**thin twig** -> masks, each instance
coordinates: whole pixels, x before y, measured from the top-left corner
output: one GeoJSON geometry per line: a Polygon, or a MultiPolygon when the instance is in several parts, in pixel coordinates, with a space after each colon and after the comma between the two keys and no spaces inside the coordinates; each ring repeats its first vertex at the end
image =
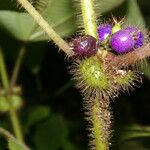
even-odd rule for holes
{"type": "Polygon", "coordinates": [[[70,55],[72,53],[71,50],[71,49],[67,42],[64,41],[54,30],[48,23],[39,13],[27,0],[17,0],[25,9],[35,20],[39,25],[47,34],[61,50],[63,50],[66,54],[70,55]]]}
{"type": "Polygon", "coordinates": [[[16,143],[18,145],[24,149],[22,150],[30,150],[26,145],[21,143],[10,133],[6,130],[2,128],[0,128],[0,134],[3,134],[6,138],[10,139],[16,143]]]}
{"type": "Polygon", "coordinates": [[[7,99],[9,103],[10,109],[9,108],[9,113],[11,121],[13,128],[13,129],[18,140],[23,143],[23,138],[22,134],[19,120],[17,114],[12,105],[10,100],[11,96],[8,91],[9,89],[9,82],[7,73],[5,65],[4,57],[1,49],[0,52],[0,75],[2,79],[3,87],[8,93],[7,98],[7,99]]]}
{"type": "Polygon", "coordinates": [[[16,82],[19,72],[21,65],[25,52],[25,46],[22,46],[19,52],[19,54],[16,61],[12,75],[9,86],[9,91],[11,91],[14,86],[15,86],[16,82]]]}
{"type": "Polygon", "coordinates": [[[2,49],[0,47],[0,77],[1,75],[2,84],[5,89],[5,91],[8,87],[9,83],[7,74],[6,69],[5,63],[4,62],[4,58],[2,53],[2,49]]]}

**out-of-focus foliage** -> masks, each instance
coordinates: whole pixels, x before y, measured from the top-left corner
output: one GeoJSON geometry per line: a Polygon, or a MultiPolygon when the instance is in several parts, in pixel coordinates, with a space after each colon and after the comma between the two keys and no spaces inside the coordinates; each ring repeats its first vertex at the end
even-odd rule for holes
{"type": "MultiPolygon", "coordinates": [[[[31,41],[38,41],[49,40],[48,36],[44,33],[42,29],[38,26],[32,18],[31,16],[26,13],[22,12],[18,12],[7,10],[1,10],[0,13],[0,25],[5,29],[14,37],[18,39],[26,42],[31,41]]],[[[42,0],[40,1],[38,1],[36,5],[40,10],[40,11],[45,19],[46,17],[46,19],[56,31],[59,34],[63,37],[69,36],[75,29],[73,10],[71,6],[71,2],[70,0],[62,1],[54,0],[56,1],[51,1],[45,0],[44,5],[44,6],[40,4],[42,3],[42,0]]]]}
{"type": "Polygon", "coordinates": [[[10,139],[9,138],[8,143],[9,150],[23,150],[23,148],[14,141],[10,139]]]}
{"type": "Polygon", "coordinates": [[[126,17],[126,24],[129,25],[133,25],[143,28],[145,27],[145,22],[141,11],[140,10],[139,6],[136,0],[131,0],[133,1],[129,0],[128,0],[126,17]]]}
{"type": "Polygon", "coordinates": [[[49,146],[50,147],[54,150],[56,150],[60,148],[64,148],[64,146],[67,140],[68,132],[67,126],[65,122],[61,116],[53,115],[55,116],[51,116],[51,118],[48,118],[45,122],[41,123],[38,125],[36,130],[37,130],[35,134],[34,141],[36,145],[36,149],[39,150],[44,150],[42,149],[49,150],[49,146]]]}
{"type": "MultiPolygon", "coordinates": [[[[25,136],[26,143],[33,149],[40,150],[86,150],[88,137],[86,135],[86,126],[83,118],[84,114],[82,108],[82,102],[78,92],[74,89],[66,68],[70,64],[66,61],[64,61],[64,55],[57,52],[58,50],[51,42],[47,36],[28,14],[22,9],[18,9],[15,1],[5,0],[0,0],[0,46],[2,47],[7,65],[8,72],[11,75],[13,67],[19,51],[22,46],[26,47],[26,51],[23,63],[19,77],[18,84],[23,88],[23,107],[18,112],[21,119],[23,132],[25,136]]],[[[144,81],[144,85],[129,97],[123,96],[113,104],[114,114],[114,137],[112,140],[112,149],[117,150],[150,150],[150,141],[150,115],[149,111],[150,107],[149,97],[150,99],[149,91],[150,83],[147,79],[147,85],[144,81]]],[[[70,38],[75,35],[77,29],[76,22],[76,9],[74,8],[72,0],[37,0],[32,3],[41,12],[43,16],[63,38],[70,38]]],[[[126,24],[131,24],[141,26],[149,27],[150,23],[150,11],[149,9],[150,5],[149,0],[97,0],[100,4],[97,13],[104,14],[99,18],[106,20],[111,18],[111,14],[120,18],[125,17],[127,19],[126,24]]],[[[0,114],[0,126],[10,130],[11,126],[10,122],[6,114],[0,114]]],[[[7,146],[7,142],[0,136],[0,150],[4,150],[7,146]]],[[[143,70],[150,79],[150,67],[146,66],[143,70]]]]}

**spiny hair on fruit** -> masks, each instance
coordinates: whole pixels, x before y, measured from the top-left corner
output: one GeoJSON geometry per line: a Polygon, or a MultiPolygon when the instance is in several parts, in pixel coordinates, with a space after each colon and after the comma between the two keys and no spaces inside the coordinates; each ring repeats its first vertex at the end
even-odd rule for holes
{"type": "Polygon", "coordinates": [[[73,76],[74,80],[76,80],[76,86],[80,91],[82,95],[88,99],[88,98],[93,97],[100,99],[102,99],[106,97],[110,97],[112,99],[116,97],[122,92],[132,90],[140,85],[141,85],[142,81],[141,75],[138,71],[127,68],[125,69],[121,69],[116,66],[115,67],[108,63],[105,63],[105,59],[103,62],[96,56],[86,58],[82,59],[76,59],[75,61],[70,68],[70,72],[73,76]]]}

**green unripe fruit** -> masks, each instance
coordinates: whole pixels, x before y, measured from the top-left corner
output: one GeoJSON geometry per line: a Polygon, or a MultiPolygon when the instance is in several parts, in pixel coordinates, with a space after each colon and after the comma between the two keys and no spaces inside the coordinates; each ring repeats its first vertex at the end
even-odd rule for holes
{"type": "Polygon", "coordinates": [[[95,56],[93,57],[91,57],[81,61],[79,65],[79,70],[83,80],[86,82],[87,86],[88,86],[101,89],[107,89],[109,87],[109,83],[106,75],[103,70],[103,68],[99,59],[95,56]]]}
{"type": "Polygon", "coordinates": [[[133,90],[137,87],[141,86],[142,82],[142,76],[141,76],[142,74],[140,72],[131,70],[117,70],[116,73],[116,75],[114,79],[114,83],[116,84],[116,88],[118,85],[118,90],[124,91],[128,91],[129,93],[129,90],[133,90]]]}
{"type": "Polygon", "coordinates": [[[134,80],[133,78],[133,74],[132,71],[127,71],[129,72],[122,70],[118,70],[119,75],[116,77],[115,82],[120,85],[127,85],[134,80]]]}
{"type": "Polygon", "coordinates": [[[4,113],[5,112],[9,111],[10,107],[12,107],[16,110],[20,108],[22,105],[22,100],[20,96],[16,95],[12,95],[12,96],[8,98],[5,96],[0,96],[0,112],[4,113]]]}
{"type": "Polygon", "coordinates": [[[117,84],[115,85],[120,87],[119,88],[123,91],[127,91],[135,89],[138,85],[138,87],[140,86],[142,82],[142,78],[140,73],[135,71],[127,70],[117,70],[117,75],[115,77],[114,82],[117,84]]]}
{"type": "Polygon", "coordinates": [[[22,100],[20,96],[16,95],[12,95],[11,99],[12,107],[14,107],[14,109],[19,109],[22,105],[22,100]]]}
{"type": "Polygon", "coordinates": [[[126,69],[119,69],[116,67],[112,67],[110,64],[103,61],[97,56],[93,56],[80,60],[76,60],[76,62],[72,65],[72,69],[71,72],[73,75],[75,80],[77,81],[76,86],[86,98],[90,98],[92,96],[98,98],[96,99],[101,99],[109,97],[113,99],[119,95],[120,91],[125,91],[131,89],[131,90],[135,88],[137,86],[139,86],[139,84],[142,80],[140,75],[137,71],[133,71],[126,69]]]}
{"type": "Polygon", "coordinates": [[[8,111],[9,109],[9,105],[7,101],[6,97],[2,96],[0,96],[0,112],[2,112],[3,113],[8,111]]]}

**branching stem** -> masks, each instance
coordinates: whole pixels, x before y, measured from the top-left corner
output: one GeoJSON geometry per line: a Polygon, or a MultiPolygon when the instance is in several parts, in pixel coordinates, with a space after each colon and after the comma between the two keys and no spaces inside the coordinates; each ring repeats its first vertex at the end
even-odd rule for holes
{"type": "MultiPolygon", "coordinates": [[[[104,122],[102,122],[100,117],[103,117],[98,113],[102,113],[104,112],[100,112],[100,105],[99,100],[94,100],[92,105],[90,106],[92,107],[90,111],[90,115],[92,126],[92,130],[93,140],[90,142],[92,146],[93,145],[92,149],[95,148],[95,150],[106,150],[108,148],[107,143],[104,139],[105,139],[104,136],[103,129],[105,125],[104,126],[104,122]]],[[[81,4],[82,16],[85,30],[85,34],[91,35],[92,36],[96,38],[97,38],[97,30],[96,17],[94,9],[94,1],[92,0],[81,0],[81,4]]]]}
{"type": "Polygon", "coordinates": [[[15,86],[16,82],[19,72],[21,65],[25,52],[26,48],[25,50],[25,46],[22,46],[20,50],[19,49],[19,54],[16,61],[14,69],[12,75],[9,86],[9,91],[11,91],[14,86],[15,86]]]}
{"type": "Polygon", "coordinates": [[[85,31],[85,33],[94,37],[97,38],[97,29],[96,18],[94,8],[94,1],[92,0],[81,0],[81,5],[82,15],[85,31]]]}
{"type": "MultiPolygon", "coordinates": [[[[16,137],[18,140],[19,141],[22,143],[23,143],[23,138],[20,125],[18,117],[16,112],[12,106],[10,99],[11,95],[10,96],[8,92],[7,99],[9,101],[10,107],[9,111],[10,117],[12,124],[16,137]]],[[[0,74],[2,82],[3,88],[4,88],[6,92],[7,91],[9,90],[9,82],[6,69],[4,61],[4,57],[3,56],[1,48],[0,50],[0,74]]]]}
{"type": "Polygon", "coordinates": [[[27,146],[22,143],[21,143],[10,133],[6,130],[2,128],[0,128],[0,134],[4,135],[7,139],[9,139],[13,141],[21,147],[24,149],[22,150],[30,150],[27,146]]]}
{"type": "Polygon", "coordinates": [[[70,55],[71,51],[70,47],[67,42],[64,41],[53,29],[48,23],[39,13],[28,1],[29,0],[17,0],[25,9],[35,20],[39,25],[47,34],[61,50],[63,50],[66,54],[70,55]]]}

